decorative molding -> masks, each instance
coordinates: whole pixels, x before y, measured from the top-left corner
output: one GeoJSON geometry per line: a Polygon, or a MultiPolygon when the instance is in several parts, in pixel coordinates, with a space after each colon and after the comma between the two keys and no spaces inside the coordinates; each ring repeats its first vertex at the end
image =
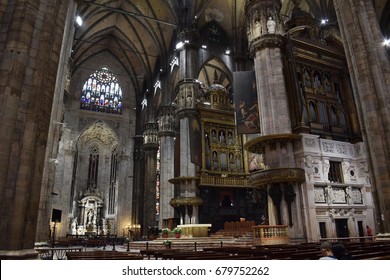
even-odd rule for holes
{"type": "Polygon", "coordinates": [[[275,169],[268,169],[255,172],[251,173],[250,182],[253,187],[257,187],[273,183],[290,182],[294,182],[301,183],[305,181],[305,173],[303,169],[299,168],[279,168],[275,169]]]}

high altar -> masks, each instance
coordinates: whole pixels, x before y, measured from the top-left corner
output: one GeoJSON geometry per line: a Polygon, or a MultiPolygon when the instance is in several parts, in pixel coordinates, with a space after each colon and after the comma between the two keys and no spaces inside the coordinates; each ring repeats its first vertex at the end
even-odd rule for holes
{"type": "Polygon", "coordinates": [[[181,235],[184,237],[190,237],[188,238],[197,237],[208,237],[208,233],[209,229],[212,225],[210,224],[189,224],[185,225],[178,225],[177,227],[181,229],[181,235]]]}

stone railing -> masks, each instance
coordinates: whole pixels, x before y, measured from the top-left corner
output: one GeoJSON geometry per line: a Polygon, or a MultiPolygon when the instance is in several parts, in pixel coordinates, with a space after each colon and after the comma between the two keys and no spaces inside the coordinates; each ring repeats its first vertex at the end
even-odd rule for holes
{"type": "Polygon", "coordinates": [[[289,243],[288,229],[288,225],[262,225],[258,226],[253,226],[252,228],[254,232],[254,246],[263,245],[281,244],[285,244],[289,243]]]}

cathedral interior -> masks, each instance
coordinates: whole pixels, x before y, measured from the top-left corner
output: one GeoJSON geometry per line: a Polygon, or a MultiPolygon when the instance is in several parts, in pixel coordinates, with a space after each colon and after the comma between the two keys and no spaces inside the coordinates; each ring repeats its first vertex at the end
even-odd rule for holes
{"type": "Polygon", "coordinates": [[[49,240],[55,230],[56,237],[110,235],[125,236],[130,229],[138,239],[149,239],[152,231],[184,225],[209,224],[211,234],[223,230],[225,223],[246,220],[258,225],[285,225],[291,242],[315,241],[327,237],[364,236],[367,224],[377,234],[390,233],[390,10],[390,0],[112,0],[38,0],[4,0],[0,6],[0,102],[3,108],[0,117],[0,256],[14,254],[27,257],[32,254],[35,243],[49,240]]]}

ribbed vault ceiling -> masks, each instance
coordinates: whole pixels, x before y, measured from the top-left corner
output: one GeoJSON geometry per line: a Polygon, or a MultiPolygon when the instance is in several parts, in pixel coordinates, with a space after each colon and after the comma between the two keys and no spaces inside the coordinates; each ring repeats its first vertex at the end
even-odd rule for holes
{"type": "MultiPolygon", "coordinates": [[[[90,0],[88,1],[80,1],[77,14],[82,17],[84,24],[76,30],[72,53],[73,65],[73,71],[85,66],[85,62],[104,52],[110,53],[127,71],[137,95],[139,95],[137,101],[142,101],[145,89],[152,87],[155,82],[156,73],[162,68],[169,67],[170,56],[174,47],[172,40],[180,30],[179,26],[196,26],[200,28],[213,18],[224,28],[230,42],[235,42],[239,34],[245,32],[244,0],[90,0]]],[[[299,5],[302,9],[317,18],[327,17],[335,20],[333,0],[283,0],[281,13],[288,17],[294,6],[299,5]]],[[[216,70],[225,77],[229,76],[224,66],[215,62],[209,62],[199,74],[212,81],[216,70]]],[[[387,0],[373,1],[379,18],[383,13],[389,17],[389,12],[385,13],[387,0]]]]}

